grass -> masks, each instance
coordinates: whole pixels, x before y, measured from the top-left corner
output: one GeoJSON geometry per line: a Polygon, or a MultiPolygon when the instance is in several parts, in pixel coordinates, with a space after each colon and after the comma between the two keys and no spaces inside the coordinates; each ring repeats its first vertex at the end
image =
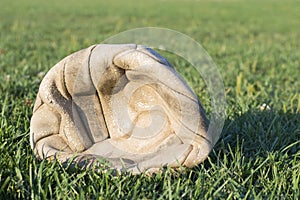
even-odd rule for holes
{"type": "MultiPolygon", "coordinates": [[[[138,199],[298,199],[300,195],[300,85],[299,77],[300,67],[300,2],[295,0],[281,1],[272,0],[258,1],[227,0],[223,1],[196,1],[188,0],[141,2],[109,0],[109,2],[90,0],[82,2],[78,1],[14,1],[2,0],[0,4],[0,143],[0,199],[138,199]],[[149,177],[145,175],[133,176],[129,174],[114,176],[110,173],[96,172],[92,170],[84,170],[63,168],[58,162],[39,161],[34,157],[29,144],[29,124],[38,87],[44,73],[65,56],[73,52],[103,40],[117,33],[133,28],[155,26],[174,29],[190,36],[201,43],[216,63],[223,78],[226,90],[228,107],[225,125],[220,139],[206,161],[193,169],[185,169],[180,173],[172,173],[167,168],[164,173],[149,177]],[[260,105],[267,103],[272,110],[260,111],[260,105]]],[[[189,73],[191,67],[182,59],[165,54],[194,89],[208,111],[210,110],[209,100],[204,87],[196,87],[202,82],[189,73]]]]}

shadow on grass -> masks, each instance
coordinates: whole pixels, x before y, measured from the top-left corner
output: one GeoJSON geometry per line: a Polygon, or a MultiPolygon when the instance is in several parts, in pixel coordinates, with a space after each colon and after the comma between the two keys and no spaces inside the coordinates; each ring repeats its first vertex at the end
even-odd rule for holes
{"type": "MultiPolygon", "coordinates": [[[[258,157],[266,157],[271,153],[275,153],[293,155],[300,151],[300,113],[285,113],[281,111],[263,110],[264,111],[257,110],[255,111],[249,111],[241,115],[236,115],[230,120],[226,120],[222,134],[213,151],[210,156],[213,162],[220,159],[226,155],[238,153],[247,160],[251,159],[255,159],[258,157]]],[[[232,155],[227,157],[229,158],[236,157],[232,155]]]]}

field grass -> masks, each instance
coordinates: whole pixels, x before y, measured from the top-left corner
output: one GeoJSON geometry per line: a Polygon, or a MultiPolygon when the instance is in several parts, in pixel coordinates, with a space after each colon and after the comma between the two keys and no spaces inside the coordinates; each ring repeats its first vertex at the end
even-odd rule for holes
{"type": "MultiPolygon", "coordinates": [[[[121,1],[111,0],[107,2],[94,0],[80,1],[43,1],[31,0],[25,1],[1,0],[0,5],[0,199],[159,199],[298,199],[300,195],[300,22],[300,2],[296,0],[279,1],[273,0],[261,1],[257,0],[249,1],[235,0],[213,1],[172,0],[156,1],[121,1]],[[29,124],[32,113],[33,105],[43,74],[64,57],[73,52],[99,42],[110,36],[132,28],[149,26],[169,28],[185,33],[201,43],[216,63],[224,81],[228,105],[225,125],[220,139],[206,161],[193,169],[183,169],[181,173],[172,173],[167,169],[164,173],[152,176],[123,174],[115,177],[110,173],[64,168],[57,162],[40,161],[35,158],[29,144],[29,124]],[[269,111],[259,109],[265,103],[271,107],[269,111]]],[[[185,77],[192,86],[208,111],[210,106],[206,92],[196,87],[199,81],[190,74],[185,77]]],[[[183,63],[176,67],[183,75],[189,68],[187,63],[171,55],[170,63],[183,63]]]]}

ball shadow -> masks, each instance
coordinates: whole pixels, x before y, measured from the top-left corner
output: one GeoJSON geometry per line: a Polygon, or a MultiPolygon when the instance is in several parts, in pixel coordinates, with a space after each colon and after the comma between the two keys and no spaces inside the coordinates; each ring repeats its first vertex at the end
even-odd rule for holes
{"type": "MultiPolygon", "coordinates": [[[[287,154],[291,156],[300,151],[300,113],[294,113],[271,110],[251,110],[241,115],[236,115],[231,118],[226,120],[221,136],[210,155],[211,162],[222,159],[227,155],[229,162],[234,160],[234,156],[229,154],[239,153],[244,157],[246,161],[250,159],[254,160],[258,157],[266,158],[271,153],[287,154]]],[[[205,165],[210,165],[209,162],[205,162],[205,165]]]]}

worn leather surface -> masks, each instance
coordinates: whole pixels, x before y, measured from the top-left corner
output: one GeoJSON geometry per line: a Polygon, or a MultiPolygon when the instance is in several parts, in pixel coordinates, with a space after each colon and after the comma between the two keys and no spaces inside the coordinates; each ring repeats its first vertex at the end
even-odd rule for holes
{"type": "MultiPolygon", "coordinates": [[[[212,147],[212,138],[207,133],[207,121],[204,110],[196,96],[167,60],[151,49],[143,46],[132,44],[113,45],[99,44],[73,53],[62,60],[49,71],[41,82],[34,108],[30,128],[31,146],[38,158],[43,159],[52,159],[56,158],[65,163],[72,158],[73,162],[85,165],[98,163],[103,159],[108,163],[106,167],[122,171],[126,170],[135,173],[140,173],[146,171],[153,171],[165,166],[175,167],[182,166],[192,167],[198,164],[206,158],[212,147]]],[[[100,168],[104,165],[96,165],[100,168]]]]}

